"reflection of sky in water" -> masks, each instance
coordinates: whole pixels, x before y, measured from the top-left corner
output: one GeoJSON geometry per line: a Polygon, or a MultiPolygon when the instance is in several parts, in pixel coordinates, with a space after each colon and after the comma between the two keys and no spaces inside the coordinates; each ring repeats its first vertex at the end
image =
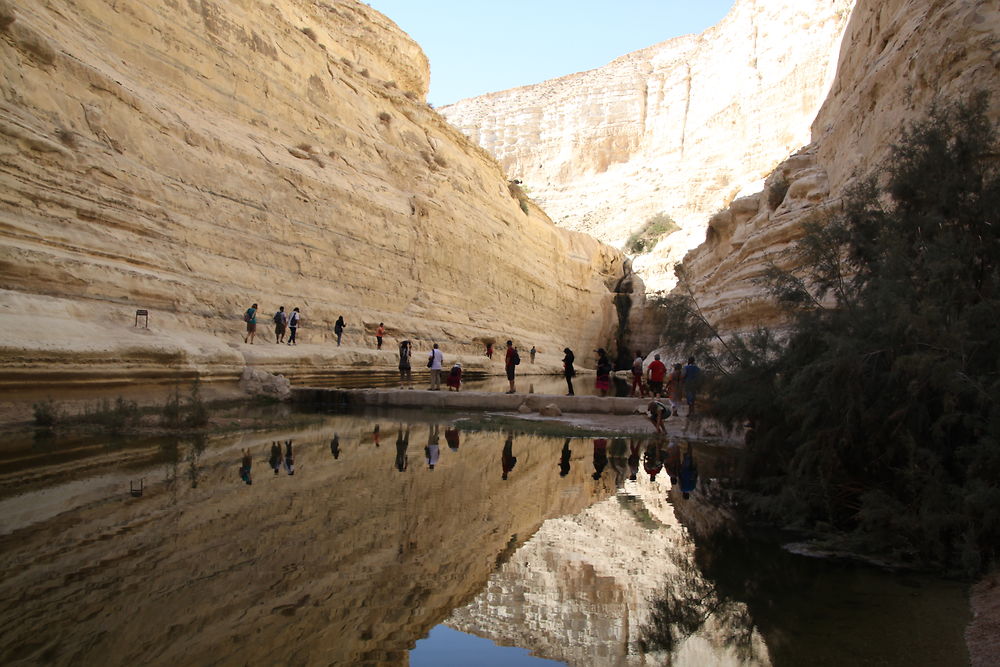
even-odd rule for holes
{"type": "Polygon", "coordinates": [[[479,667],[539,667],[561,665],[565,663],[534,657],[525,649],[496,645],[492,641],[439,625],[431,630],[428,637],[419,641],[409,655],[411,667],[468,667],[472,665],[479,667]]]}
{"type": "MultiPolygon", "coordinates": [[[[628,440],[571,439],[551,438],[514,434],[508,451],[506,433],[451,432],[446,415],[401,411],[378,416],[303,415],[278,406],[239,412],[243,428],[207,438],[64,438],[43,442],[12,439],[0,456],[0,598],[17,602],[0,611],[0,662],[106,663],[310,663],[403,665],[430,650],[463,650],[467,643],[491,640],[576,664],[648,664],[666,655],[638,655],[655,620],[652,605],[691,631],[674,642],[674,657],[691,661],[823,664],[848,654],[857,662],[873,656],[891,665],[933,659],[938,666],[961,663],[962,587],[791,557],[770,545],[754,547],[743,538],[721,544],[711,536],[725,519],[707,498],[718,496],[733,459],[725,449],[696,445],[700,487],[682,501],[663,472],[651,482],[628,440]],[[294,441],[294,477],[269,465],[271,445],[294,441]],[[250,454],[252,486],[239,478],[245,450],[250,454]],[[146,486],[142,498],[128,497],[129,481],[142,479],[146,486]],[[697,606],[711,621],[676,616],[697,606]]],[[[504,647],[475,655],[502,655],[504,664],[517,664],[504,647]]]]}

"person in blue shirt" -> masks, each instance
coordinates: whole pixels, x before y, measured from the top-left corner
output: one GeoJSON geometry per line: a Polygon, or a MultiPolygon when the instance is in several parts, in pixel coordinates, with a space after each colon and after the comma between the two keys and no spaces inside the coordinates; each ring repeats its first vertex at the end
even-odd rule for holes
{"type": "Polygon", "coordinates": [[[683,383],[688,409],[688,417],[693,416],[697,392],[700,384],[701,370],[695,363],[695,359],[693,356],[688,358],[687,363],[682,372],[683,383]]]}

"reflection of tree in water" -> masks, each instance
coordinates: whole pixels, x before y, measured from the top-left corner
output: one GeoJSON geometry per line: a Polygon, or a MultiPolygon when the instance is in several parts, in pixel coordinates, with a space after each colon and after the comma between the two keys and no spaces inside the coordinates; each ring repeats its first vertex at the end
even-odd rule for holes
{"type": "Polygon", "coordinates": [[[705,577],[695,562],[693,554],[678,555],[678,559],[675,563],[677,570],[668,576],[664,586],[667,593],[665,597],[653,601],[649,623],[640,629],[639,647],[643,652],[672,651],[686,639],[703,631],[711,620],[714,627],[711,631],[721,640],[721,645],[733,650],[741,661],[750,661],[756,656],[753,641],[755,626],[746,605],[719,592],[712,581],[705,577]]]}

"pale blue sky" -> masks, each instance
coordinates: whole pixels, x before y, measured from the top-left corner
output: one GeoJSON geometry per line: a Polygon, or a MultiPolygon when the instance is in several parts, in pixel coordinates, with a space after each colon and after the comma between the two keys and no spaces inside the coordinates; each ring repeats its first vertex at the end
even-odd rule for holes
{"type": "Polygon", "coordinates": [[[697,33],[721,20],[733,5],[733,0],[368,0],[368,4],[390,18],[420,44],[431,62],[430,102],[439,107],[465,98],[519,86],[599,67],[622,55],[684,34],[697,33]]]}

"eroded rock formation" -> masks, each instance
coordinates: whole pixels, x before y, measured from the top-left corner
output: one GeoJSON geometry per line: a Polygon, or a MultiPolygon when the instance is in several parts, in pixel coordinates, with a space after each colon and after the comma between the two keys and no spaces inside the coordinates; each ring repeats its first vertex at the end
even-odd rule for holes
{"type": "Polygon", "coordinates": [[[506,482],[501,477],[502,434],[462,433],[457,452],[445,446],[436,470],[428,471],[423,452],[432,426],[424,424],[408,428],[407,471],[394,468],[396,425],[383,424],[381,449],[373,445],[370,421],[342,416],[305,428],[287,428],[219,438],[206,442],[177,442],[119,450],[115,455],[54,464],[4,475],[0,503],[0,593],[9,601],[0,619],[3,663],[94,664],[259,664],[407,665],[407,651],[435,625],[478,593],[497,564],[507,558],[549,518],[579,511],[608,494],[580,464],[564,479],[554,472],[561,442],[518,435],[512,444],[517,463],[506,482]],[[273,474],[267,462],[271,441],[293,439],[295,475],[273,474]],[[251,486],[237,478],[243,447],[252,451],[251,486]],[[145,478],[144,495],[129,497],[129,481],[145,478]],[[328,442],[335,431],[343,444],[338,459],[331,456],[328,442]],[[21,495],[7,495],[17,485],[21,495]]]}
{"type": "Polygon", "coordinates": [[[705,220],[745,188],[763,178],[780,161],[809,140],[809,126],[830,85],[837,46],[855,0],[738,0],[723,21],[701,34],[677,38],[622,57],[601,68],[529,86],[485,95],[442,108],[444,116],[494,155],[562,227],[586,231],[618,247],[653,215],[666,212],[682,226],[653,252],[636,260],[636,270],[650,288],[663,289],[673,284],[673,264],[704,238],[705,220]]]}
{"type": "Polygon", "coordinates": [[[4,72],[0,115],[0,321],[6,334],[0,346],[0,384],[8,386],[149,380],[195,376],[235,379],[248,363],[291,376],[314,375],[335,364],[395,365],[394,342],[409,337],[419,349],[439,340],[450,354],[480,352],[482,340],[512,338],[525,348],[533,344],[555,356],[565,345],[585,351],[607,343],[619,325],[611,291],[623,273],[623,256],[585,235],[558,229],[536,206],[523,211],[498,164],[424,104],[429,66],[419,47],[386,18],[355,0],[281,0],[265,4],[159,0],[151,3],[73,2],[17,3],[0,0],[0,68],[4,72]],[[259,332],[265,335],[277,305],[302,308],[301,347],[243,346],[241,314],[252,302],[260,303],[259,332]],[[332,356],[330,325],[344,314],[352,347],[374,347],[373,328],[385,321],[390,345],[379,355],[332,356]],[[149,309],[149,329],[133,327],[136,309],[149,309]]]}
{"type": "Polygon", "coordinates": [[[856,177],[867,175],[885,159],[905,124],[924,118],[935,99],[944,102],[965,99],[973,90],[993,90],[991,117],[1000,121],[1000,95],[996,94],[1000,73],[1000,6],[987,0],[859,0],[846,30],[834,84],[812,127],[812,143],[782,163],[766,180],[764,191],[737,200],[710,220],[705,243],[684,257],[684,266],[703,311],[721,330],[730,331],[780,323],[780,314],[753,281],[761,276],[770,262],[786,266],[789,259],[781,254],[801,235],[803,222],[824,217],[856,177]]]}

